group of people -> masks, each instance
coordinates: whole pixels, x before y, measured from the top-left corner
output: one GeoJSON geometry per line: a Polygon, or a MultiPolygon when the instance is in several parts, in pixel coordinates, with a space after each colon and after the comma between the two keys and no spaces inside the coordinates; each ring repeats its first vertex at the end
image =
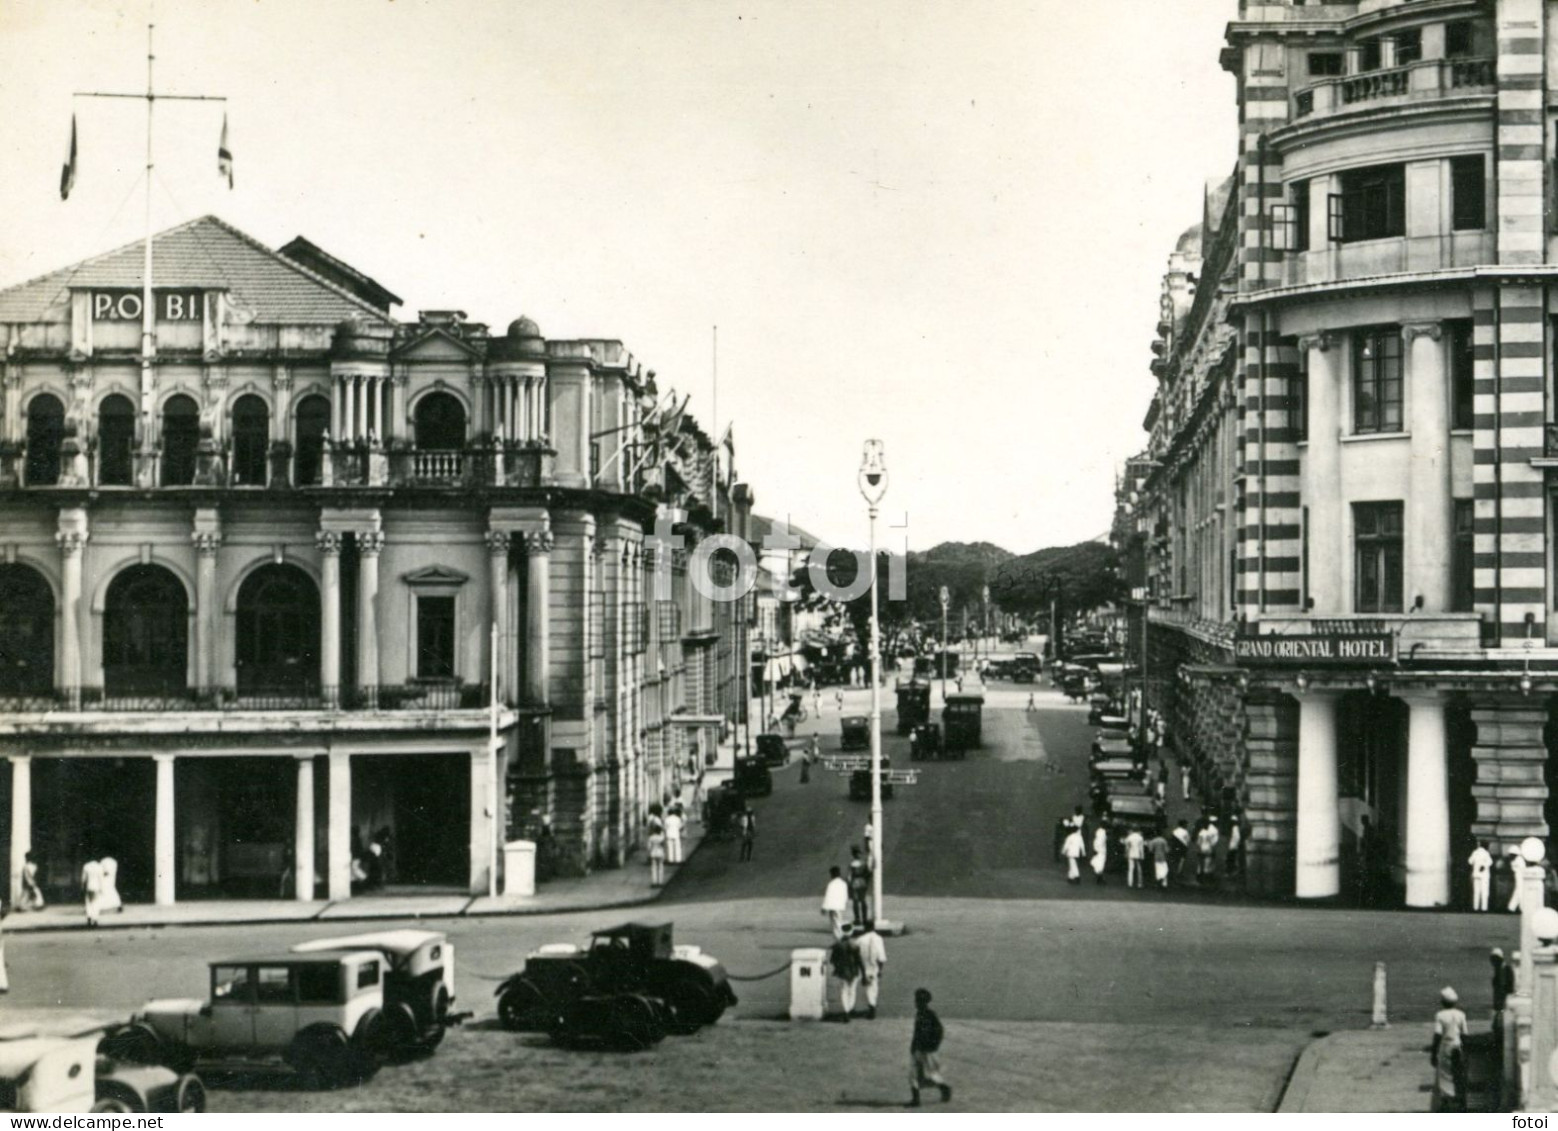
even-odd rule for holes
{"type": "Polygon", "coordinates": [[[1130,888],[1146,887],[1150,861],[1151,884],[1165,890],[1174,882],[1194,882],[1201,886],[1216,884],[1224,876],[1235,877],[1244,875],[1248,831],[1243,813],[1235,812],[1222,816],[1207,810],[1192,828],[1183,818],[1166,834],[1161,823],[1143,827],[1135,823],[1117,822],[1107,814],[1088,817],[1079,804],[1072,815],[1061,820],[1056,831],[1055,858],[1066,863],[1068,883],[1081,884],[1085,865],[1099,886],[1105,883],[1105,873],[1123,866],[1130,888]]]}
{"type": "Polygon", "coordinates": [[[871,919],[872,866],[870,852],[873,830],[869,822],[866,827],[866,851],[857,846],[852,846],[847,876],[841,867],[832,866],[820,909],[836,940],[848,937],[851,926],[856,926],[871,919]]]}
{"type": "MultiPolygon", "coordinates": [[[[687,820],[685,808],[680,800],[673,800],[663,808],[658,804],[651,807],[648,819],[647,847],[652,887],[664,886],[666,863],[683,863],[683,834],[687,820]]],[[[749,853],[744,850],[743,860],[749,858],[749,853]]]]}
{"type": "Polygon", "coordinates": [[[352,835],[350,875],[353,895],[382,891],[386,883],[394,882],[397,874],[392,830],[386,826],[373,833],[365,846],[354,828],[352,835]]]}
{"type": "MultiPolygon", "coordinates": [[[[1470,870],[1472,893],[1472,910],[1484,912],[1488,911],[1491,892],[1495,871],[1502,870],[1509,876],[1510,893],[1504,908],[1511,913],[1520,911],[1522,895],[1522,880],[1528,867],[1518,845],[1509,845],[1502,862],[1496,860],[1490,849],[1490,841],[1482,840],[1466,860],[1470,870]]],[[[1558,870],[1547,869],[1546,882],[1550,888],[1558,879],[1558,870]]]]}

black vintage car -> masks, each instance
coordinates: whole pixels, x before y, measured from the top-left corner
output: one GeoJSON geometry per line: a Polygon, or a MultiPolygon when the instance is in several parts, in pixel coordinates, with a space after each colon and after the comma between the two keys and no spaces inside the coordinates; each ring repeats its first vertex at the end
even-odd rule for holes
{"type": "Polygon", "coordinates": [[[756,741],[757,756],[766,766],[786,766],[790,759],[790,751],[783,736],[771,733],[759,735],[756,741]]]}
{"type": "Polygon", "coordinates": [[[772,777],[768,765],[759,757],[736,758],[731,783],[737,793],[743,797],[766,796],[773,792],[772,777]]]}
{"type": "Polygon", "coordinates": [[[939,725],[932,723],[927,723],[916,728],[912,736],[910,749],[912,760],[933,760],[940,757],[942,749],[941,729],[939,725]]]}
{"type": "Polygon", "coordinates": [[[499,1020],[507,1029],[549,1032],[560,1043],[646,1049],[669,1033],[687,1034],[715,1021],[737,1000],[722,964],[695,946],[673,946],[673,924],[627,924],[594,933],[587,948],[564,943],[544,946],[527,956],[523,969],[497,988],[499,1020]]]}
{"type": "Polygon", "coordinates": [[[841,721],[841,748],[845,750],[868,748],[870,744],[870,719],[865,716],[846,716],[841,721]]]}
{"type": "MultiPolygon", "coordinates": [[[[850,775],[849,788],[850,800],[869,801],[871,797],[871,784],[872,774],[869,768],[853,770],[850,775]]],[[[881,759],[881,767],[884,773],[884,779],[881,786],[881,795],[884,800],[891,799],[894,795],[892,782],[885,777],[886,772],[890,767],[890,759],[884,754],[881,759]]]]}
{"type": "Polygon", "coordinates": [[[897,714],[897,732],[901,735],[908,735],[917,727],[928,721],[930,714],[930,699],[931,689],[929,683],[915,679],[906,682],[901,680],[896,684],[897,714]]]}

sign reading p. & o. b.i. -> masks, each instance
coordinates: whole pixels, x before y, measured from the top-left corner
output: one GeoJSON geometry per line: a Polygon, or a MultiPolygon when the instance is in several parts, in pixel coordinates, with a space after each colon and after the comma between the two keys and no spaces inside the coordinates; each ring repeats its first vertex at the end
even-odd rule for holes
{"type": "MultiPolygon", "coordinates": [[[[91,310],[94,321],[141,321],[144,313],[142,293],[138,290],[118,289],[100,289],[91,291],[91,310]]],[[[198,290],[154,290],[156,320],[160,322],[200,322],[204,314],[204,293],[198,290]]]]}
{"type": "Polygon", "coordinates": [[[1395,635],[1388,633],[1371,634],[1294,636],[1267,635],[1237,638],[1234,643],[1236,659],[1242,664],[1373,664],[1389,663],[1395,660],[1395,635]]]}

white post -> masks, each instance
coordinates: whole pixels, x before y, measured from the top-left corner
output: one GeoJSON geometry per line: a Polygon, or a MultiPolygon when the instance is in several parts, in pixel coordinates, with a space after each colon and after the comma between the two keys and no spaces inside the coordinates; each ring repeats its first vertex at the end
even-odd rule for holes
{"type": "Polygon", "coordinates": [[[350,754],[342,751],[330,751],[329,757],[327,848],[327,897],[334,902],[351,898],[351,823],[352,815],[350,754]]]}
{"type": "Polygon", "coordinates": [[[297,901],[311,901],[314,897],[315,865],[316,850],[315,843],[314,770],[313,753],[297,757],[297,792],[295,810],[294,863],[295,897],[297,901]]]}
{"type": "Polygon", "coordinates": [[[885,920],[883,905],[883,843],[885,839],[881,793],[881,726],[879,670],[879,631],[877,585],[876,535],[877,506],[869,506],[870,618],[870,677],[871,684],[870,743],[872,779],[871,784],[871,817],[874,834],[872,841],[873,917],[878,922],[885,920]]]}
{"type": "Polygon", "coordinates": [[[31,850],[31,755],[10,755],[11,779],[10,881],[9,885],[10,903],[14,907],[21,894],[21,882],[26,856],[31,850]]]}
{"type": "Polygon", "coordinates": [[[499,790],[500,784],[498,778],[499,672],[498,668],[500,635],[498,623],[495,619],[491,625],[490,662],[489,758],[491,781],[489,794],[491,810],[489,826],[488,896],[494,899],[498,893],[498,862],[501,816],[503,805],[499,790]]]}
{"type": "Polygon", "coordinates": [[[172,905],[175,901],[175,823],[174,754],[153,754],[156,771],[154,857],[154,902],[160,906],[172,905]]]}

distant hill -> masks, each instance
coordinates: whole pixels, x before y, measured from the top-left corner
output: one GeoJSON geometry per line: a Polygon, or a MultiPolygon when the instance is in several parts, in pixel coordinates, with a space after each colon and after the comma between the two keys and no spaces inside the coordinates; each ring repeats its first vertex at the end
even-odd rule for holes
{"type": "Polygon", "coordinates": [[[909,561],[937,562],[952,565],[976,565],[993,566],[1010,559],[1014,556],[1010,551],[988,542],[965,543],[961,542],[944,542],[922,552],[910,552],[909,561]]]}

